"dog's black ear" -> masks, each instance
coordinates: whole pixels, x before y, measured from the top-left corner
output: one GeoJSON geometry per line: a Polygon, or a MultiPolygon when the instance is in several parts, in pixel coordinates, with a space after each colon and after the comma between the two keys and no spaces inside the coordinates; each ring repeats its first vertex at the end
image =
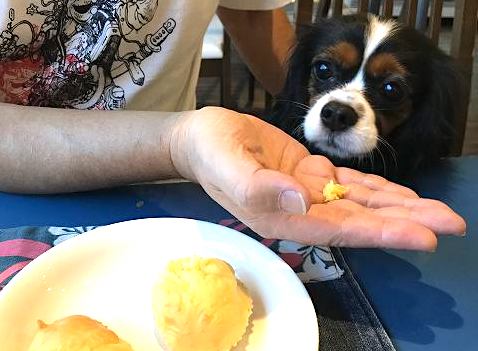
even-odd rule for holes
{"type": "Polygon", "coordinates": [[[419,96],[414,103],[413,112],[406,123],[395,132],[391,142],[400,158],[399,162],[400,174],[411,174],[419,168],[433,164],[441,157],[446,156],[449,152],[455,136],[454,123],[457,113],[462,110],[464,93],[463,78],[452,59],[437,50],[435,54],[430,55],[428,80],[426,79],[427,86],[424,94],[419,96]]]}
{"type": "Polygon", "coordinates": [[[291,49],[291,53],[287,65],[287,74],[285,83],[282,90],[275,99],[275,103],[273,107],[272,113],[269,117],[269,122],[277,126],[290,134],[298,128],[302,121],[303,117],[307,112],[309,100],[308,86],[311,70],[311,62],[314,52],[313,53],[314,46],[311,44],[317,32],[316,26],[302,26],[300,30],[296,45],[291,49]]]}

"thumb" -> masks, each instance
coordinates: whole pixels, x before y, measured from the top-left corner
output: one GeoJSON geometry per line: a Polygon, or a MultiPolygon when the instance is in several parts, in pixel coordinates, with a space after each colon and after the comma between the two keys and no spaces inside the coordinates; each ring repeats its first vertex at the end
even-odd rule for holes
{"type": "Polygon", "coordinates": [[[310,195],[307,189],[291,176],[274,170],[266,169],[259,169],[250,176],[245,178],[242,184],[237,188],[242,190],[242,194],[239,195],[239,206],[246,208],[250,211],[266,213],[267,212],[281,212],[293,214],[306,214],[310,204],[310,195]]]}

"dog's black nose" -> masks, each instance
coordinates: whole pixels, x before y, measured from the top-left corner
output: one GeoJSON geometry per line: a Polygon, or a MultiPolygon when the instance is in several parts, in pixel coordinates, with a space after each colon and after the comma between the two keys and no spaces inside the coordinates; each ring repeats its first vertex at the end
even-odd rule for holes
{"type": "Polygon", "coordinates": [[[332,131],[342,131],[352,126],[356,123],[359,118],[355,110],[351,107],[345,104],[336,101],[332,101],[323,106],[321,113],[321,119],[323,124],[332,131]]]}

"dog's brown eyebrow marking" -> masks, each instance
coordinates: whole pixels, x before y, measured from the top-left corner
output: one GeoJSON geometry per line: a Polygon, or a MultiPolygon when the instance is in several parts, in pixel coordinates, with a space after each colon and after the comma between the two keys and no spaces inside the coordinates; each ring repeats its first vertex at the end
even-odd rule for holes
{"type": "Polygon", "coordinates": [[[325,50],[325,55],[338,63],[343,67],[347,69],[351,68],[356,67],[360,64],[360,55],[358,49],[354,45],[350,43],[345,41],[341,41],[325,50]]]}
{"type": "Polygon", "coordinates": [[[394,55],[391,53],[379,53],[379,54],[372,56],[369,60],[366,65],[366,72],[372,76],[377,77],[384,76],[392,74],[403,76],[407,76],[407,71],[394,55]]]}

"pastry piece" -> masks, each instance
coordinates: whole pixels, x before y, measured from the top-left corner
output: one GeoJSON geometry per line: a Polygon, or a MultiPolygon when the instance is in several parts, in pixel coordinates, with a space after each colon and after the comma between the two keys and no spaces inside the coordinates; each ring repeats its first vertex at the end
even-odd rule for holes
{"type": "Polygon", "coordinates": [[[49,324],[39,320],[38,323],[38,329],[28,350],[29,351],[133,351],[130,345],[121,339],[112,331],[99,322],[86,316],[78,315],[72,315],[49,324]]]}
{"type": "Polygon", "coordinates": [[[187,257],[171,261],[155,286],[153,293],[153,308],[157,330],[158,339],[162,347],[169,351],[227,351],[236,345],[244,335],[247,328],[252,310],[252,301],[245,288],[236,278],[234,270],[228,263],[216,258],[187,257]]]}
{"type": "Polygon", "coordinates": [[[328,201],[338,200],[343,198],[348,189],[347,187],[334,182],[335,181],[331,180],[324,186],[323,191],[324,202],[330,202],[328,201]]]}

